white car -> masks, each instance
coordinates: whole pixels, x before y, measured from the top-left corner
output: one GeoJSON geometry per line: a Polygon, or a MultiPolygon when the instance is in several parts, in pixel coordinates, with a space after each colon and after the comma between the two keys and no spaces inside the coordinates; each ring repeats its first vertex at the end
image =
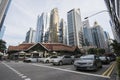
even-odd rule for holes
{"type": "Polygon", "coordinates": [[[47,63],[51,63],[53,59],[55,59],[59,57],[57,56],[50,56],[52,57],[42,58],[41,57],[40,62],[47,63]]]}
{"type": "Polygon", "coordinates": [[[41,58],[27,58],[23,61],[26,62],[40,62],[41,58]]]}

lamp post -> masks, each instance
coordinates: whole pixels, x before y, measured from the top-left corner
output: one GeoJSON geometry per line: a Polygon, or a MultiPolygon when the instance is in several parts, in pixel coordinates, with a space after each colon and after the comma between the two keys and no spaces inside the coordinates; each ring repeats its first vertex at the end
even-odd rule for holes
{"type": "Polygon", "coordinates": [[[100,11],[91,15],[84,18],[85,19],[87,19],[98,14],[105,12],[110,12],[107,10],[104,10],[100,11]]]}

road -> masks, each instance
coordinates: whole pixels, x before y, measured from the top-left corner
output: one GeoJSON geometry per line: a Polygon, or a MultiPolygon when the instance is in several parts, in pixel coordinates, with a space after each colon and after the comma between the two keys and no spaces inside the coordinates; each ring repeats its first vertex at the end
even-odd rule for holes
{"type": "Polygon", "coordinates": [[[102,69],[100,69],[96,72],[92,71],[93,72],[89,71],[76,71],[73,66],[73,65],[56,66],[54,66],[50,64],[34,63],[30,63],[16,62],[12,61],[14,62],[7,62],[3,61],[5,62],[0,62],[0,80],[109,80],[111,79],[107,76],[104,76],[102,75],[108,68],[112,63],[109,65],[104,65],[102,69]]]}

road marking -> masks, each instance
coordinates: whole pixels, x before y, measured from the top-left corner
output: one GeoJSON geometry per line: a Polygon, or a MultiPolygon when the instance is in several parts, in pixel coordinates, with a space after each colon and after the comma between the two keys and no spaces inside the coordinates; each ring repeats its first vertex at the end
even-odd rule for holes
{"type": "Polygon", "coordinates": [[[71,68],[63,68],[66,69],[71,70],[71,68]]]}
{"type": "Polygon", "coordinates": [[[32,80],[30,78],[26,78],[25,80],[32,80]]]}
{"type": "Polygon", "coordinates": [[[58,68],[54,67],[48,66],[37,64],[31,63],[31,65],[37,66],[41,67],[54,69],[67,72],[73,73],[86,75],[98,77],[109,78],[111,77],[101,75],[93,74],[81,72],[74,71],[65,69],[58,68]]]}
{"type": "Polygon", "coordinates": [[[109,72],[107,76],[111,76],[109,75],[111,74],[113,70],[115,65],[113,65],[113,66],[109,72]]]}
{"type": "Polygon", "coordinates": [[[108,76],[109,77],[113,70],[115,65],[115,61],[102,75],[104,76],[108,76]]]}
{"type": "Polygon", "coordinates": [[[30,78],[26,78],[28,77],[23,75],[25,74],[21,74],[21,73],[10,66],[3,62],[1,63],[3,64],[11,70],[17,74],[22,78],[25,78],[25,80],[32,80],[30,78]]]}
{"type": "Polygon", "coordinates": [[[21,74],[20,72],[19,76],[23,76],[25,74],[21,74]]]}
{"type": "Polygon", "coordinates": [[[27,78],[27,76],[22,76],[22,78],[27,78]]]}

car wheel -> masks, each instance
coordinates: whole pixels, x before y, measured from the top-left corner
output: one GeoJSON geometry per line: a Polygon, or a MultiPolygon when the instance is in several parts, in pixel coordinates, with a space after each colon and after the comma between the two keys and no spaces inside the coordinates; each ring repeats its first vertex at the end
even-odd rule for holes
{"type": "Polygon", "coordinates": [[[94,65],[94,71],[97,71],[98,69],[97,65],[94,65]]]}
{"type": "Polygon", "coordinates": [[[46,63],[49,63],[49,60],[47,60],[46,63]]]}
{"type": "Polygon", "coordinates": [[[102,68],[102,65],[99,67],[102,68]]]}
{"type": "Polygon", "coordinates": [[[63,63],[61,60],[59,63],[60,66],[64,64],[63,63]]]}
{"type": "Polygon", "coordinates": [[[74,66],[74,69],[77,70],[78,70],[77,66],[74,66]]]}
{"type": "Polygon", "coordinates": [[[75,63],[73,62],[75,61],[71,61],[71,64],[75,63]]]}
{"type": "Polygon", "coordinates": [[[54,62],[53,65],[55,66],[54,62]]]}
{"type": "Polygon", "coordinates": [[[102,64],[101,62],[100,68],[102,68],[102,64]]]}
{"type": "Polygon", "coordinates": [[[32,61],[30,60],[28,60],[28,63],[32,61]]]}

